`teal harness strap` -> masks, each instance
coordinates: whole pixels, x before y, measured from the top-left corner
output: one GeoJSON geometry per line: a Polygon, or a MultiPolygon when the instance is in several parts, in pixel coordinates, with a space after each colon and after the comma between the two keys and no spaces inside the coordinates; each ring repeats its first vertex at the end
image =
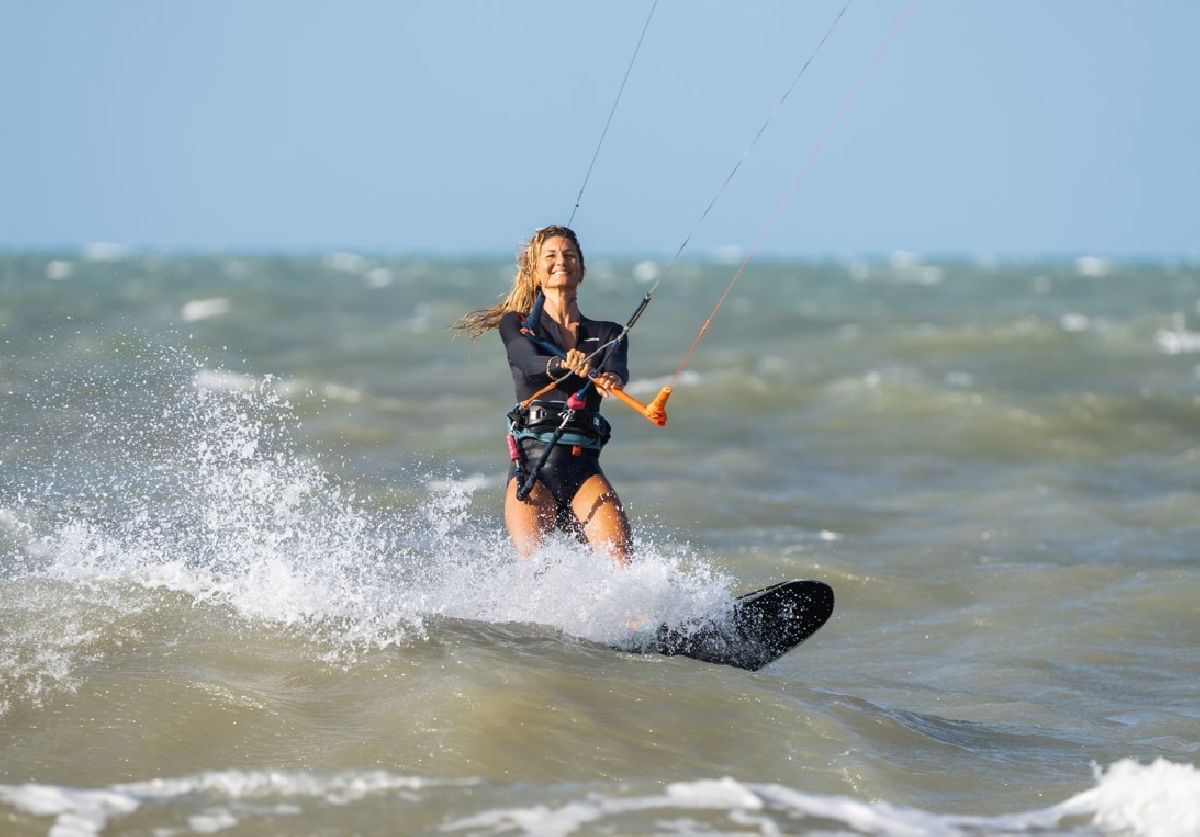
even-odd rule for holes
{"type": "Polygon", "coordinates": [[[568,431],[560,433],[556,431],[544,432],[533,431],[527,428],[518,428],[514,423],[510,422],[509,427],[510,435],[517,440],[534,439],[543,444],[557,444],[599,450],[604,447],[604,440],[593,435],[585,435],[568,431]]]}

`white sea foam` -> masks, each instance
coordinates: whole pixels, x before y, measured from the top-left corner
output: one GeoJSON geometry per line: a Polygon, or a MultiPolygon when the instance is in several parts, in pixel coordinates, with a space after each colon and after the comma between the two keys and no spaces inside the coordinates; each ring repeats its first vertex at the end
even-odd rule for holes
{"type": "Polygon", "coordinates": [[[421,301],[414,307],[411,316],[405,321],[404,326],[407,331],[416,334],[422,334],[430,331],[436,326],[433,319],[434,311],[433,306],[421,301]]]}
{"type": "Polygon", "coordinates": [[[595,793],[558,805],[491,809],[444,824],[443,832],[471,832],[483,828],[491,831],[563,837],[630,812],[660,811],[669,817],[689,808],[728,812],[732,824],[756,823],[760,834],[783,834],[778,823],[791,824],[807,819],[831,821],[860,833],[912,837],[995,834],[1045,833],[1049,828],[1060,834],[1095,833],[1166,837],[1200,833],[1200,772],[1195,767],[1160,759],[1147,766],[1125,759],[1105,771],[1096,767],[1096,786],[1052,807],[1000,816],[945,815],[885,802],[868,802],[850,797],[813,794],[783,786],[740,782],[730,779],[669,784],[664,794],[644,796],[609,796],[595,793]],[[1072,819],[1087,822],[1085,830],[1071,826],[1072,819]]]}
{"type": "Polygon", "coordinates": [[[636,263],[633,269],[633,276],[638,282],[645,283],[653,282],[659,275],[660,271],[659,265],[653,261],[647,260],[636,263]]]}
{"type": "MultiPolygon", "coordinates": [[[[631,382],[626,389],[630,394],[639,396],[656,394],[661,388],[671,382],[671,377],[663,377],[659,378],[641,378],[631,382]]],[[[700,385],[702,381],[700,373],[692,370],[684,370],[675,381],[674,387],[694,387],[700,385]]]]}
{"type": "Polygon", "coordinates": [[[84,245],[82,255],[84,260],[91,262],[114,262],[125,258],[128,254],[127,248],[120,244],[109,242],[95,242],[84,245]]]}
{"type": "Polygon", "coordinates": [[[191,300],[182,305],[180,318],[185,322],[194,322],[222,316],[228,313],[231,307],[230,299],[222,297],[191,300]]]}
{"type": "Polygon", "coordinates": [[[971,389],[975,384],[975,377],[970,373],[956,370],[954,371],[949,371],[945,374],[943,379],[947,386],[958,389],[971,389]]]}
{"type": "Polygon", "coordinates": [[[445,824],[443,832],[470,831],[485,828],[500,834],[515,829],[518,833],[551,837],[565,837],[586,826],[600,823],[607,819],[625,814],[659,810],[676,813],[692,810],[755,812],[763,809],[764,801],[751,787],[727,778],[719,780],[704,780],[669,784],[662,795],[619,797],[596,794],[558,807],[542,806],[491,810],[445,824]]]}
{"type": "Polygon", "coordinates": [[[475,780],[432,780],[377,771],[341,773],[323,776],[299,772],[230,770],[209,772],[188,777],[159,779],[116,785],[98,791],[40,784],[0,785],[0,802],[29,815],[55,818],[50,833],[56,837],[84,837],[101,833],[110,825],[140,809],[198,798],[204,810],[187,818],[193,830],[204,832],[237,826],[244,819],[268,814],[276,816],[301,813],[298,808],[279,805],[266,810],[260,805],[237,804],[262,800],[318,800],[333,806],[346,806],[372,796],[421,790],[432,787],[464,787],[476,784],[475,780]]]}
{"type": "Polygon", "coordinates": [[[1093,256],[1080,256],[1075,261],[1075,266],[1076,272],[1079,276],[1091,278],[1099,278],[1107,276],[1112,272],[1113,267],[1111,262],[1105,258],[1093,256]]]}
{"type": "Polygon", "coordinates": [[[1088,316],[1077,313],[1065,313],[1060,318],[1060,326],[1064,332],[1074,333],[1087,332],[1091,327],[1091,320],[1088,316]]]}
{"type": "Polygon", "coordinates": [[[1166,354],[1174,355],[1200,352],[1200,332],[1191,331],[1186,328],[1186,320],[1183,314],[1178,313],[1173,316],[1173,322],[1170,328],[1161,329],[1156,332],[1155,339],[1160,349],[1166,354]]]}
{"type": "Polygon", "coordinates": [[[846,265],[846,269],[851,279],[857,282],[863,282],[869,279],[871,275],[871,264],[865,261],[855,259],[850,261],[846,265]]]}
{"type": "Polygon", "coordinates": [[[227,262],[222,265],[222,270],[227,277],[236,280],[243,280],[248,278],[253,275],[254,269],[251,264],[241,260],[233,260],[227,262]]]}
{"type": "Polygon", "coordinates": [[[367,260],[358,254],[346,252],[332,252],[323,257],[322,262],[326,268],[339,272],[361,274],[367,270],[367,260]]]}
{"type": "Polygon", "coordinates": [[[392,271],[385,267],[376,267],[367,271],[365,277],[367,287],[374,289],[384,288],[393,284],[394,280],[394,275],[392,271]]]}
{"type": "Polygon", "coordinates": [[[923,265],[900,273],[901,278],[914,284],[925,286],[933,286],[941,284],[945,277],[944,269],[938,266],[923,265]]]}
{"type": "Polygon", "coordinates": [[[715,247],[712,251],[712,258],[717,264],[726,265],[736,265],[744,259],[745,255],[745,249],[742,245],[736,244],[727,244],[715,247]]]}
{"type": "Polygon", "coordinates": [[[353,404],[361,403],[366,396],[362,390],[340,384],[330,382],[321,385],[320,390],[321,395],[328,399],[353,404]]]}
{"type": "Polygon", "coordinates": [[[1151,837],[1176,837],[1187,834],[1200,834],[1200,769],[1192,765],[1174,763],[1160,758],[1146,766],[1130,759],[1117,762],[1106,771],[1097,766],[1095,770],[1097,785],[1057,807],[1064,814],[1091,814],[1095,825],[1110,833],[1129,833],[1151,837]]]}
{"type": "Polygon", "coordinates": [[[46,277],[51,280],[59,281],[68,279],[74,274],[74,267],[71,262],[63,260],[52,260],[46,264],[46,277]]]}
{"type": "Polygon", "coordinates": [[[895,280],[902,283],[926,286],[933,286],[941,284],[944,280],[944,270],[940,266],[923,264],[919,255],[908,251],[895,251],[890,254],[889,263],[895,280]]]}
{"type": "MultiPolygon", "coordinates": [[[[328,400],[350,404],[363,403],[367,398],[367,393],[362,389],[338,382],[328,381],[318,383],[303,379],[287,379],[273,380],[273,389],[279,397],[285,399],[317,395],[328,400]]],[[[239,376],[236,390],[247,391],[254,389],[260,383],[257,379],[239,376]]],[[[388,399],[379,399],[380,403],[388,403],[388,399]]],[[[212,389],[221,389],[224,387],[216,386],[212,389]]]]}

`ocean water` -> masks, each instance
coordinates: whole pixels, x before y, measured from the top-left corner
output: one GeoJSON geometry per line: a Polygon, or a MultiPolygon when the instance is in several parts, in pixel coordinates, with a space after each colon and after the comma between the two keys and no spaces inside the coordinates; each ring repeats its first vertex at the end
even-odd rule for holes
{"type": "MultiPolygon", "coordinates": [[[[134,253],[96,246],[79,253],[0,253],[0,834],[88,834],[1200,834],[1200,265],[1077,259],[1040,263],[928,262],[907,253],[873,261],[751,264],[675,388],[662,429],[615,403],[607,408],[615,434],[602,459],[632,517],[639,558],[623,570],[562,539],[528,562],[513,557],[501,525],[504,417],[513,396],[498,337],[474,344],[446,330],[461,312],[491,303],[511,281],[508,262],[400,259],[345,253],[305,256],[134,253]],[[680,622],[724,606],[733,595],[787,578],[821,578],[839,599],[832,621],[793,653],[757,672],[611,649],[639,625],[680,622]]],[[[699,261],[675,267],[632,336],[630,391],[646,400],[669,378],[734,268],[699,261]]],[[[581,302],[588,316],[624,321],[663,265],[591,257],[581,302]]]]}

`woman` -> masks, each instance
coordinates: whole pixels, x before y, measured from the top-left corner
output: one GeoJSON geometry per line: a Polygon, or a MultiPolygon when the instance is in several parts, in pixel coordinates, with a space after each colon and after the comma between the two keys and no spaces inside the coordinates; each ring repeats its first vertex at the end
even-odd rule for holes
{"type": "Polygon", "coordinates": [[[626,362],[627,342],[618,323],[590,320],[581,314],[576,293],[585,276],[585,261],[575,233],[566,227],[552,226],[538,230],[517,257],[517,273],[508,296],[495,306],[470,313],[452,326],[477,338],[492,328],[497,328],[505,345],[519,406],[509,415],[511,464],[505,503],[505,523],[518,554],[526,558],[540,546],[545,535],[556,527],[579,535],[595,549],[603,550],[622,564],[629,562],[632,546],[630,527],[618,497],[599,466],[599,452],[610,436],[608,424],[599,413],[601,396],[622,388],[629,377],[626,362]],[[522,410],[521,405],[550,384],[554,385],[522,410]]]}

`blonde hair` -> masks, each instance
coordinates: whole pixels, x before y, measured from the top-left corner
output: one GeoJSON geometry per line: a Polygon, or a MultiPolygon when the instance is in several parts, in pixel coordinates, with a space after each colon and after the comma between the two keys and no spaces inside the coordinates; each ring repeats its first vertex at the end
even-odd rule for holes
{"type": "Polygon", "coordinates": [[[537,230],[529,241],[525,243],[517,255],[516,263],[517,271],[511,288],[497,305],[467,313],[451,326],[453,330],[466,332],[475,340],[491,329],[497,327],[503,315],[511,311],[525,313],[531,309],[540,290],[535,274],[542,247],[547,240],[557,237],[566,238],[573,244],[579,256],[581,271],[586,272],[584,257],[576,233],[565,226],[549,226],[537,230]]]}

